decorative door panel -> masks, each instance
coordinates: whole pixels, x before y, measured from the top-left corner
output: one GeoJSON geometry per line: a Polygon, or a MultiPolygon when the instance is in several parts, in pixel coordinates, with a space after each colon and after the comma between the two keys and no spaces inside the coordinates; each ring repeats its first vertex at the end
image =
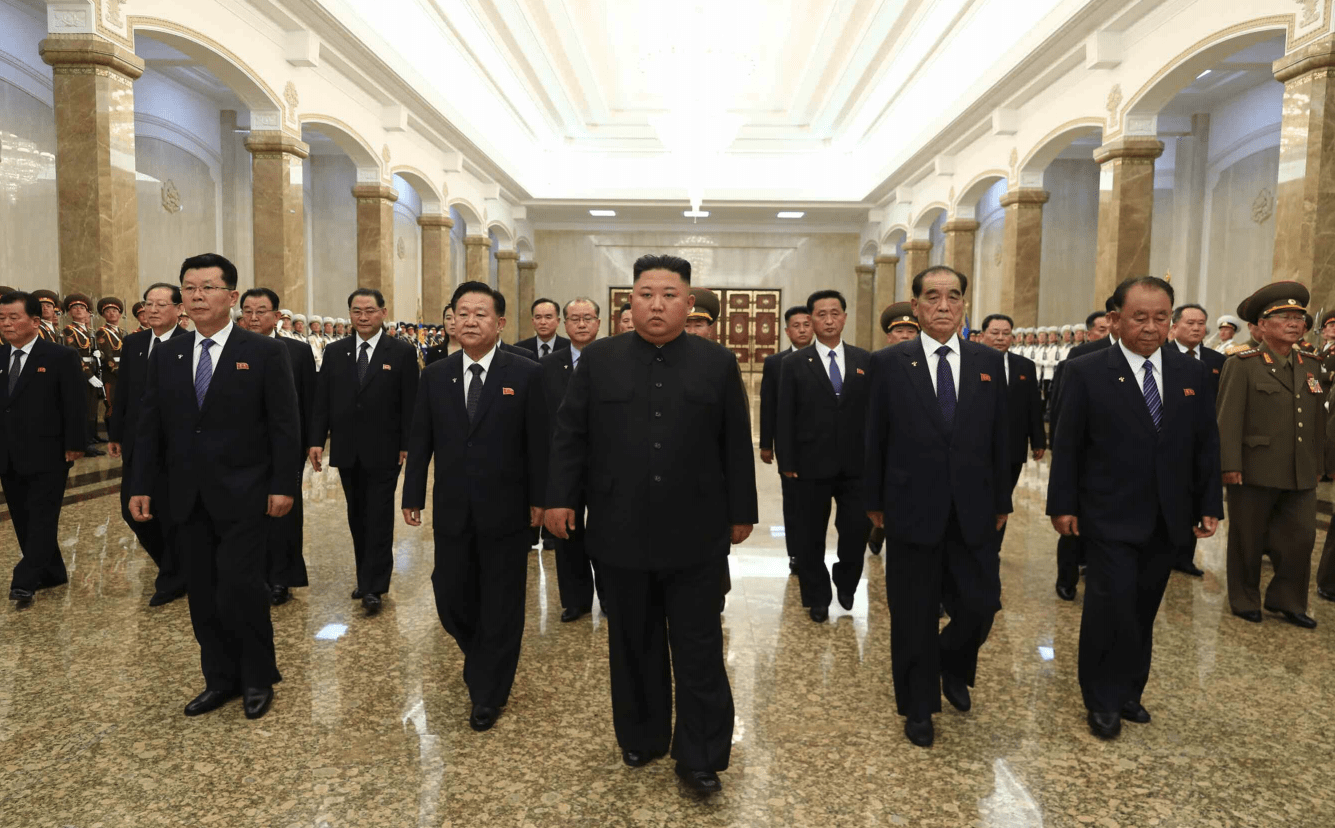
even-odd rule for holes
{"type": "MultiPolygon", "coordinates": [[[[781,314],[781,290],[754,290],[709,288],[718,296],[723,310],[722,317],[710,330],[709,339],[725,345],[736,355],[743,373],[761,372],[764,358],[776,352],[780,344],[781,314]]],[[[609,288],[609,297],[612,310],[609,314],[609,335],[616,330],[617,309],[630,298],[631,287],[609,288]]]]}

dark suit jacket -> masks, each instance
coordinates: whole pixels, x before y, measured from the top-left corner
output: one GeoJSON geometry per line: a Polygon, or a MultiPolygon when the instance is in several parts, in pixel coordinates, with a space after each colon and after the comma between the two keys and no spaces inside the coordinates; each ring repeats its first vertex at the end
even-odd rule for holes
{"type": "Polygon", "coordinates": [[[1083,343],[1072,348],[1065,359],[1058,363],[1048,394],[1048,403],[1049,423],[1051,431],[1051,439],[1054,445],[1056,441],[1056,430],[1059,420],[1061,399],[1060,392],[1064,369],[1072,360],[1091,353],[1096,353],[1114,344],[1113,336],[1109,335],[1095,341],[1083,343]]]}
{"type": "Polygon", "coordinates": [[[971,547],[982,548],[995,537],[995,516],[1012,512],[1010,478],[1012,461],[1009,446],[1009,420],[1001,354],[992,348],[961,340],[959,371],[956,381],[957,405],[951,429],[943,421],[921,339],[913,339],[874,353],[871,362],[872,385],[867,412],[867,462],[863,477],[866,509],[885,512],[886,538],[923,546],[942,542],[953,505],[964,541],[971,547]]]}
{"type": "Polygon", "coordinates": [[[1077,515],[1081,536],[1135,544],[1146,542],[1154,531],[1159,514],[1163,515],[1173,543],[1184,544],[1192,537],[1191,528],[1203,516],[1223,517],[1218,431],[1209,376],[1201,363],[1169,350],[1163,352],[1161,429],[1156,432],[1138,379],[1119,346],[1069,361],[1050,475],[1047,502],[1047,515],[1077,515]]]}
{"type": "Polygon", "coordinates": [[[67,467],[65,451],[83,451],[86,445],[87,387],[79,357],[73,349],[43,340],[39,337],[22,365],[14,394],[9,394],[9,374],[13,359],[11,345],[0,345],[0,469],[26,475],[61,470],[67,467]]]}
{"type": "Polygon", "coordinates": [[[762,379],[760,389],[759,449],[773,449],[775,443],[774,439],[778,413],[780,374],[780,367],[784,357],[795,351],[790,347],[765,358],[762,367],[762,379]]]}
{"type": "MultiPolygon", "coordinates": [[[[117,390],[113,400],[113,409],[108,431],[108,440],[121,444],[124,470],[128,471],[131,466],[142,406],[142,399],[146,389],[148,368],[148,353],[153,334],[151,329],[127,335],[123,342],[117,390]]],[[[170,333],[169,341],[178,337],[191,335],[189,331],[177,325],[170,333]]]]}
{"type": "Polygon", "coordinates": [[[434,455],[436,469],[432,504],[434,530],[449,535],[463,535],[471,512],[478,534],[495,538],[529,530],[529,507],[543,504],[550,436],[541,370],[537,363],[502,351],[493,356],[473,422],[469,422],[464,391],[462,350],[423,371],[410,437],[402,501],[405,510],[425,507],[427,470],[434,455]]]}
{"type": "Polygon", "coordinates": [[[574,369],[572,362],[572,351],[568,347],[553,353],[539,361],[542,370],[544,393],[548,408],[549,418],[549,425],[554,431],[556,414],[563,400],[574,369]]]}
{"type": "MultiPolygon", "coordinates": [[[[530,358],[540,359],[539,345],[538,338],[534,336],[515,343],[515,347],[529,351],[530,358]]],[[[571,344],[569,339],[563,337],[558,334],[555,339],[551,344],[552,352],[549,356],[559,351],[569,349],[571,344]]]]}
{"type": "Polygon", "coordinates": [[[290,359],[298,401],[301,429],[301,455],[303,464],[309,444],[312,411],[317,382],[317,372],[313,353],[308,343],[297,339],[281,337],[277,339],[286,346],[290,359]]]}
{"type": "MultiPolygon", "coordinates": [[[[1200,358],[1206,370],[1213,401],[1217,397],[1222,368],[1227,358],[1220,352],[1202,345],[1197,348],[1200,358]]],[[[1165,342],[1164,349],[1170,350],[1179,355],[1183,355],[1177,344],[1172,342],[1165,342]]]]}
{"type": "Polygon", "coordinates": [[[735,355],[719,344],[684,333],[660,348],[632,333],[595,341],[583,350],[558,413],[552,448],[548,507],[577,509],[588,494],[587,550],[591,557],[615,566],[645,570],[673,570],[702,564],[728,553],[731,525],[758,523],[754,460],[747,400],[735,355]]]}
{"type": "MultiPolygon", "coordinates": [[[[290,363],[282,343],[234,326],[214,364],[214,373],[201,410],[196,400],[192,362],[196,336],[178,336],[154,349],[148,363],[148,377],[141,410],[130,484],[131,496],[151,495],[164,465],[169,483],[168,513],[172,522],[184,521],[200,497],[209,515],[218,520],[259,519],[265,515],[269,494],[295,496],[299,484],[300,430],[298,404],[290,363]]],[[[162,511],[165,504],[153,504],[152,509],[162,511]]]]}
{"type": "Polygon", "coordinates": [[[399,452],[407,449],[419,379],[416,350],[413,346],[384,334],[370,354],[365,384],[358,383],[356,362],[362,339],[356,335],[331,343],[326,347],[318,377],[308,440],[309,446],[322,446],[327,436],[330,440],[330,464],[336,467],[390,468],[399,464],[399,452]]]}
{"type": "Polygon", "coordinates": [[[799,350],[782,362],[777,425],[776,453],[780,473],[797,472],[799,479],[857,478],[862,475],[866,448],[865,433],[868,394],[871,384],[869,351],[846,344],[842,395],[836,396],[821,355],[829,351],[816,343],[799,350]]]}
{"type": "MultiPolygon", "coordinates": [[[[448,353],[448,343],[442,343],[426,349],[424,363],[428,366],[447,357],[448,353]]],[[[535,352],[506,343],[502,341],[499,346],[500,350],[537,362],[535,352]]]]}
{"type": "Polygon", "coordinates": [[[1034,362],[1020,355],[1008,352],[1005,357],[1009,362],[1010,374],[1008,384],[1008,412],[1010,432],[1009,444],[1012,464],[1025,464],[1030,450],[1046,449],[1047,443],[1043,420],[1043,408],[1037,378],[1037,369],[1034,362]]]}

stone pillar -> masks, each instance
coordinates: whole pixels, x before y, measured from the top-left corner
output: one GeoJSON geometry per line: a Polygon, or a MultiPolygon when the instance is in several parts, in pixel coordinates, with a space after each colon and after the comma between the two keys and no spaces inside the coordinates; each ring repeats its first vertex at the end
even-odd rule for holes
{"type": "Polygon", "coordinates": [[[1276,79],[1285,84],[1282,121],[1278,187],[1275,210],[1276,230],[1273,264],[1273,280],[1298,280],[1310,286],[1314,308],[1331,307],[1335,296],[1335,124],[1328,119],[1335,117],[1335,35],[1328,35],[1273,63],[1276,79]]]}
{"type": "Polygon", "coordinates": [[[1119,283],[1129,277],[1149,275],[1150,246],[1154,193],[1154,162],[1163,152],[1164,144],[1154,137],[1122,137],[1094,151],[1094,160],[1101,165],[1099,209],[1094,293],[1090,298],[1089,307],[1100,307],[1119,283]]]}
{"type": "Polygon", "coordinates": [[[1050,198],[1048,191],[1035,188],[1019,188],[1007,191],[999,200],[1005,211],[1003,243],[1003,256],[1000,311],[1013,317],[1016,327],[1031,327],[1037,324],[1042,250],[1043,206],[1050,198]]]}
{"type": "Polygon", "coordinates": [[[913,277],[930,266],[930,254],[933,246],[930,240],[908,240],[901,245],[901,249],[905,255],[906,282],[911,285],[913,277]]]}
{"type": "Polygon", "coordinates": [[[879,321],[880,310],[875,308],[875,276],[877,268],[873,265],[860,264],[855,267],[856,279],[856,318],[854,345],[871,351],[874,340],[872,334],[875,323],[866,323],[868,316],[879,321]]]}
{"type": "Polygon", "coordinates": [[[143,74],[145,63],[131,51],[94,36],[51,36],[40,43],[39,52],[44,62],[53,67],[53,96],[56,139],[57,213],[61,294],[79,291],[95,298],[112,294],[131,304],[139,294],[138,227],[135,152],[135,126],[133,82],[143,74]]]}
{"type": "Polygon", "coordinates": [[[491,241],[490,237],[486,235],[469,235],[464,238],[466,261],[466,279],[470,281],[478,281],[489,284],[489,264],[491,241]]]}
{"type": "Polygon", "coordinates": [[[502,340],[512,344],[519,340],[520,322],[527,315],[527,308],[520,308],[518,274],[518,252],[511,250],[498,250],[496,254],[498,275],[497,288],[506,299],[507,309],[507,324],[502,334],[502,340]]]}
{"type": "Polygon", "coordinates": [[[529,310],[535,298],[535,274],[538,264],[533,261],[518,261],[518,292],[517,307],[520,314],[518,329],[518,340],[526,339],[535,335],[532,322],[532,317],[529,310]]]}
{"type": "MultiPolygon", "coordinates": [[[[943,224],[944,238],[944,264],[964,274],[970,281],[964,297],[967,313],[972,311],[976,280],[975,267],[975,244],[976,232],[980,226],[979,222],[971,219],[950,219],[943,224]]],[[[971,315],[970,320],[974,325],[979,321],[971,315]]]]}
{"type": "Polygon", "coordinates": [[[252,156],[253,266],[254,284],[275,290],[285,306],[308,311],[307,305],[302,162],[309,154],[309,145],[278,131],[255,131],[246,139],[245,146],[252,156]]]}
{"type": "Polygon", "coordinates": [[[875,265],[873,315],[867,326],[871,333],[871,342],[875,348],[883,341],[883,333],[880,327],[880,316],[886,307],[895,302],[896,266],[900,260],[898,255],[882,254],[874,258],[875,265]]]}
{"type": "Polygon", "coordinates": [[[450,280],[451,266],[450,231],[454,223],[448,215],[428,215],[419,216],[417,223],[421,229],[422,301],[423,320],[429,324],[435,324],[443,315],[444,306],[452,296],[452,288],[450,280]]]}
{"type": "Polygon", "coordinates": [[[394,283],[393,205],[399,196],[393,188],[383,184],[356,184],[352,190],[357,202],[357,278],[359,287],[377,289],[384,296],[390,319],[398,319],[393,299],[394,283]]]}

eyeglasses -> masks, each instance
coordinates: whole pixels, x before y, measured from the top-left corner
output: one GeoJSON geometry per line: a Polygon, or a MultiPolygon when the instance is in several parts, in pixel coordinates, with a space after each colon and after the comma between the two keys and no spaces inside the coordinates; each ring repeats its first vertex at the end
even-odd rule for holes
{"type": "Polygon", "coordinates": [[[176,303],[166,302],[145,302],[142,309],[164,309],[174,307],[176,303]]]}
{"type": "Polygon", "coordinates": [[[226,291],[231,290],[225,286],[203,285],[205,286],[182,286],[180,290],[183,295],[192,296],[202,294],[207,297],[210,297],[219,291],[226,291]]]}
{"type": "Polygon", "coordinates": [[[598,316],[569,316],[565,318],[567,323],[578,324],[596,323],[598,320],[598,316]]]}

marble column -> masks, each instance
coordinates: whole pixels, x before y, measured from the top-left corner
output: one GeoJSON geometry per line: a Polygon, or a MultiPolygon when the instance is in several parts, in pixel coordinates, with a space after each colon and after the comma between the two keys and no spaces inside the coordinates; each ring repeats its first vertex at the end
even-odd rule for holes
{"type": "Polygon", "coordinates": [[[535,298],[535,273],[538,267],[538,263],[533,261],[518,261],[518,293],[517,306],[520,316],[518,328],[518,339],[522,340],[534,336],[534,332],[531,314],[529,310],[535,298]]]}
{"type": "Polygon", "coordinates": [[[453,288],[450,281],[451,265],[450,231],[454,223],[448,215],[437,215],[427,214],[419,217],[417,223],[421,229],[422,303],[423,320],[429,324],[437,324],[436,320],[442,317],[444,307],[451,297],[453,288]]]}
{"type": "Polygon", "coordinates": [[[465,251],[466,279],[470,281],[478,281],[489,284],[490,280],[489,267],[491,240],[488,235],[469,235],[464,237],[465,251]]]}
{"type": "Polygon", "coordinates": [[[393,205],[398,197],[397,191],[385,184],[356,184],[352,190],[357,202],[357,278],[359,287],[377,289],[383,294],[390,319],[409,318],[397,313],[394,303],[394,270],[393,205]]]}
{"type": "Polygon", "coordinates": [[[1020,188],[1011,190],[1001,196],[1000,203],[1005,211],[1003,239],[1003,255],[1000,310],[1013,318],[1016,327],[1030,327],[1037,324],[1042,250],[1043,206],[1049,199],[1048,191],[1035,188],[1020,188]]]}
{"type": "Polygon", "coordinates": [[[135,154],[134,81],[143,75],[145,62],[129,50],[93,35],[52,36],[39,43],[39,54],[53,69],[52,87],[56,140],[56,179],[60,285],[61,294],[78,291],[95,298],[112,294],[131,304],[139,296],[138,225],[135,154]]]}
{"type": "Polygon", "coordinates": [[[283,305],[294,309],[307,310],[302,160],[309,156],[309,145],[278,131],[255,131],[248,136],[244,145],[252,157],[253,272],[255,285],[267,287],[277,292],[283,305]]]}
{"type": "Polygon", "coordinates": [[[930,240],[909,240],[900,245],[905,257],[906,283],[911,285],[913,277],[930,266],[930,254],[933,246],[930,240]]]}
{"type": "Polygon", "coordinates": [[[521,309],[519,299],[518,264],[518,252],[511,250],[498,250],[496,254],[498,275],[497,288],[506,299],[507,307],[507,324],[502,334],[502,340],[512,344],[519,340],[519,334],[522,319],[528,315],[526,306],[521,309]]]}
{"type": "Polygon", "coordinates": [[[971,219],[949,219],[942,225],[945,234],[943,264],[964,274],[970,280],[965,295],[966,311],[970,313],[970,321],[976,325],[979,320],[973,317],[972,312],[976,280],[975,267],[975,245],[976,233],[980,226],[979,222],[971,219]]]}
{"type": "Polygon", "coordinates": [[[876,323],[867,323],[868,316],[879,320],[880,310],[875,308],[875,277],[877,268],[873,265],[860,264],[855,267],[857,291],[855,317],[858,321],[855,327],[854,345],[869,350],[873,348],[874,339],[871,332],[876,323]]]}
{"type": "Polygon", "coordinates": [[[1330,307],[1335,300],[1335,124],[1328,119],[1335,117],[1335,35],[1328,35],[1273,63],[1276,79],[1284,83],[1278,189],[1276,194],[1273,280],[1298,280],[1311,286],[1313,308],[1330,307]]]}
{"type": "Polygon", "coordinates": [[[880,327],[880,316],[886,307],[895,302],[896,278],[896,266],[900,260],[898,255],[882,254],[874,258],[875,268],[873,314],[868,326],[871,333],[871,341],[876,348],[883,340],[883,333],[880,327]]]}
{"type": "Polygon", "coordinates": [[[1154,194],[1154,161],[1163,153],[1164,143],[1152,137],[1124,137],[1104,145],[1094,152],[1094,160],[1101,165],[1100,189],[1094,293],[1089,298],[1089,307],[1100,307],[1119,283],[1129,277],[1149,275],[1151,228],[1154,194]]]}

